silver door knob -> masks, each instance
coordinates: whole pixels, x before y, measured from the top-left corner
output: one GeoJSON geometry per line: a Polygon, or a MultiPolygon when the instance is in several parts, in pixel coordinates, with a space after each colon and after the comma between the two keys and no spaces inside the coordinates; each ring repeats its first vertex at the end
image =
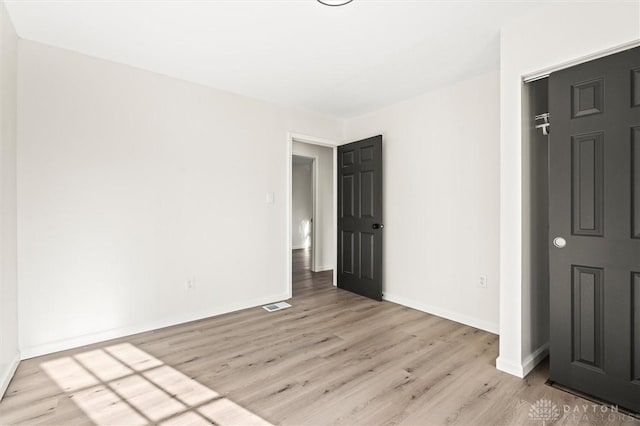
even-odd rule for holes
{"type": "Polygon", "coordinates": [[[561,237],[555,237],[553,241],[554,246],[558,248],[564,248],[566,245],[567,244],[565,239],[561,237]]]}

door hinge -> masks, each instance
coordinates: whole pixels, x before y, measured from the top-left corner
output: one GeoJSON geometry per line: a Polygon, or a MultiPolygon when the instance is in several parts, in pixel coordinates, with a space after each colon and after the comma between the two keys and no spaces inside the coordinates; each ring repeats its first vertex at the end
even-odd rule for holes
{"type": "Polygon", "coordinates": [[[535,128],[538,129],[542,129],[543,135],[547,136],[549,134],[550,126],[549,117],[550,119],[550,114],[548,113],[544,113],[535,116],[535,122],[537,123],[541,121],[541,124],[536,124],[535,128]]]}

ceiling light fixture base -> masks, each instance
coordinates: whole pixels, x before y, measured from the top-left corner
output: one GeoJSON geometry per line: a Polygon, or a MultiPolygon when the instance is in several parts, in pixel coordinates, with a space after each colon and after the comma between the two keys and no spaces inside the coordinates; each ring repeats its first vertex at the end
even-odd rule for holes
{"type": "Polygon", "coordinates": [[[347,4],[352,2],[354,0],[316,0],[320,3],[324,5],[334,7],[339,6],[343,6],[347,4]]]}

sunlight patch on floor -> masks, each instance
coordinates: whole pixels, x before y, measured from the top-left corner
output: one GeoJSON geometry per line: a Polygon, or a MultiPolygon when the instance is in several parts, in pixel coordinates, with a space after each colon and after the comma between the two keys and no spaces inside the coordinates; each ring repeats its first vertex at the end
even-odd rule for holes
{"type": "Polygon", "coordinates": [[[43,362],[41,367],[82,411],[99,426],[160,424],[165,426],[214,424],[222,426],[240,425],[245,426],[270,426],[267,421],[184,374],[129,343],[124,343],[43,362]]]}
{"type": "Polygon", "coordinates": [[[127,402],[152,421],[156,421],[173,416],[186,410],[186,406],[172,398],[170,394],[156,386],[139,375],[134,375],[116,381],[111,383],[110,387],[127,402]]]}
{"type": "Polygon", "coordinates": [[[50,377],[66,392],[72,392],[99,384],[99,380],[97,379],[81,366],[78,362],[73,359],[68,357],[63,358],[43,363],[41,366],[50,377]]]}
{"type": "Polygon", "coordinates": [[[105,386],[101,385],[77,392],[71,395],[75,403],[98,425],[129,425],[134,426],[147,424],[148,420],[137,412],[127,403],[105,386]]]}
{"type": "Polygon", "coordinates": [[[127,376],[133,373],[133,370],[132,370],[116,360],[113,357],[101,350],[95,350],[88,352],[79,354],[75,356],[75,359],[81,363],[86,369],[94,373],[99,380],[108,381],[127,376]]]}

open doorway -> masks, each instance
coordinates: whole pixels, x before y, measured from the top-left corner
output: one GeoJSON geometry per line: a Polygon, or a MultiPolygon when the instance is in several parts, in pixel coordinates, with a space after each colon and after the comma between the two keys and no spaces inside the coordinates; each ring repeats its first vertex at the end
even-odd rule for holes
{"type": "Polygon", "coordinates": [[[305,291],[313,291],[320,287],[335,285],[334,274],[336,255],[336,187],[335,179],[336,161],[336,144],[311,138],[291,136],[289,142],[289,174],[288,187],[289,197],[288,218],[288,266],[290,281],[290,295],[293,296],[305,291]]]}
{"type": "Polygon", "coordinates": [[[316,164],[316,158],[297,155],[292,155],[292,250],[309,250],[313,248],[314,239],[313,236],[314,196],[315,184],[314,179],[316,164]]]}
{"type": "Polygon", "coordinates": [[[314,204],[315,180],[317,161],[317,157],[309,157],[294,154],[292,157],[292,228],[291,230],[294,272],[297,269],[307,269],[311,271],[315,271],[315,256],[313,255],[316,250],[316,239],[313,231],[314,213],[314,204]]]}

